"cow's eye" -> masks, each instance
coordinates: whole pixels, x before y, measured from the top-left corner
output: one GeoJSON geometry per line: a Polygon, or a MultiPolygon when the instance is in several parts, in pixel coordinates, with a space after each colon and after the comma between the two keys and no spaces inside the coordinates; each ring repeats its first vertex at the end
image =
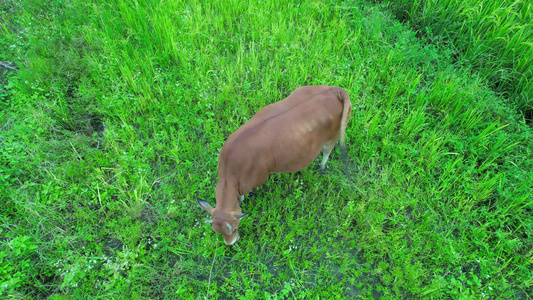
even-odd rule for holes
{"type": "Polygon", "coordinates": [[[237,230],[237,228],[235,228],[234,230],[233,228],[232,234],[236,232],[237,230]]]}

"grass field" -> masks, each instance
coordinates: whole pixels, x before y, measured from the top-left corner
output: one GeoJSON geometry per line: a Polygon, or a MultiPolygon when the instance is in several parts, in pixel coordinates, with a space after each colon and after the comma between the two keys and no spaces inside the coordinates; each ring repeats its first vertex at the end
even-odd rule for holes
{"type": "Polygon", "coordinates": [[[338,1],[255,1],[7,0],[0,2],[0,290],[0,298],[15,299],[432,299],[530,299],[533,292],[533,131],[518,110],[491,88],[487,78],[439,36],[426,37],[396,20],[386,6],[358,0],[338,1]],[[228,136],[264,105],[280,100],[300,85],[340,85],[352,96],[353,112],[347,131],[348,164],[343,165],[336,148],[322,177],[316,171],[319,162],[295,174],[273,174],[254,197],[247,197],[242,209],[251,214],[240,222],[241,240],[230,249],[205,221],[210,216],[196,205],[197,196],[214,204],[218,152],[228,136]]]}
{"type": "Polygon", "coordinates": [[[383,0],[389,4],[392,11],[397,18],[408,21],[418,29],[418,33],[432,40],[435,36],[442,37],[454,47],[458,49],[457,56],[468,61],[492,88],[506,96],[511,104],[521,110],[530,122],[533,118],[533,5],[528,1],[521,0],[515,1],[466,0],[462,1],[448,0],[424,0],[420,1],[406,0],[383,0]]]}

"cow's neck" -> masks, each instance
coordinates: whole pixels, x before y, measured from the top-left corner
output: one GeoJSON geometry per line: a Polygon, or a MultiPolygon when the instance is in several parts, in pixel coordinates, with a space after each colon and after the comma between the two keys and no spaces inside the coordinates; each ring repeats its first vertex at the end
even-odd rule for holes
{"type": "Polygon", "coordinates": [[[218,181],[216,189],[216,208],[225,211],[234,211],[239,212],[241,211],[238,200],[240,197],[238,186],[235,182],[223,178],[218,181]]]}

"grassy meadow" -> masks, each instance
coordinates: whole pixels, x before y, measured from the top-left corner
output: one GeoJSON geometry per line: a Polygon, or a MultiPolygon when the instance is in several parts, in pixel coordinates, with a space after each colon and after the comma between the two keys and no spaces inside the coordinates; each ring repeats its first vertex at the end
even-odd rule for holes
{"type": "Polygon", "coordinates": [[[533,131],[520,109],[494,87],[487,75],[442,35],[427,36],[397,20],[388,5],[357,0],[288,1],[70,0],[3,0],[0,5],[0,299],[510,299],[530,299],[533,292],[533,131]],[[317,163],[295,174],[273,174],[254,196],[247,196],[242,209],[251,214],[241,221],[239,243],[229,248],[205,221],[210,215],[196,205],[197,196],[214,205],[218,153],[226,138],[264,105],[283,99],[300,85],[340,85],[350,94],[353,108],[347,131],[348,164],[343,164],[336,147],[322,177],[317,172],[317,163]]]}
{"type": "Polygon", "coordinates": [[[526,0],[513,1],[467,0],[458,1],[454,0],[424,0],[420,1],[404,0],[384,0],[398,19],[408,21],[418,29],[418,33],[431,40],[435,37],[444,37],[444,41],[451,44],[450,46],[458,49],[457,53],[458,59],[463,59],[468,61],[493,89],[503,94],[513,106],[517,106],[525,115],[529,121],[533,120],[533,4],[526,0]]]}

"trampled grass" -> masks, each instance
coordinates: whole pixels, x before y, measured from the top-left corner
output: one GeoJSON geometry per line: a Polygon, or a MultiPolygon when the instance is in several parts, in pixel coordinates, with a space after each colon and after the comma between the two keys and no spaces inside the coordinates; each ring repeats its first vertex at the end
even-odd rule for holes
{"type": "Polygon", "coordinates": [[[529,299],[533,287],[532,131],[517,112],[487,87],[486,76],[472,71],[471,65],[455,63],[456,50],[417,37],[416,33],[396,20],[382,7],[359,1],[126,1],[5,1],[1,5],[0,61],[16,62],[18,70],[1,67],[0,84],[0,295],[7,298],[96,299],[209,299],[451,298],[456,299],[513,298],[529,299]],[[231,249],[204,222],[208,215],[195,204],[198,196],[213,204],[218,153],[227,137],[263,106],[282,99],[298,86],[314,84],[338,85],[348,90],[354,107],[347,131],[348,165],[343,165],[336,150],[321,178],[313,165],[296,174],[274,174],[254,197],[247,197],[243,209],[251,214],[240,222],[241,240],[231,249]]]}

